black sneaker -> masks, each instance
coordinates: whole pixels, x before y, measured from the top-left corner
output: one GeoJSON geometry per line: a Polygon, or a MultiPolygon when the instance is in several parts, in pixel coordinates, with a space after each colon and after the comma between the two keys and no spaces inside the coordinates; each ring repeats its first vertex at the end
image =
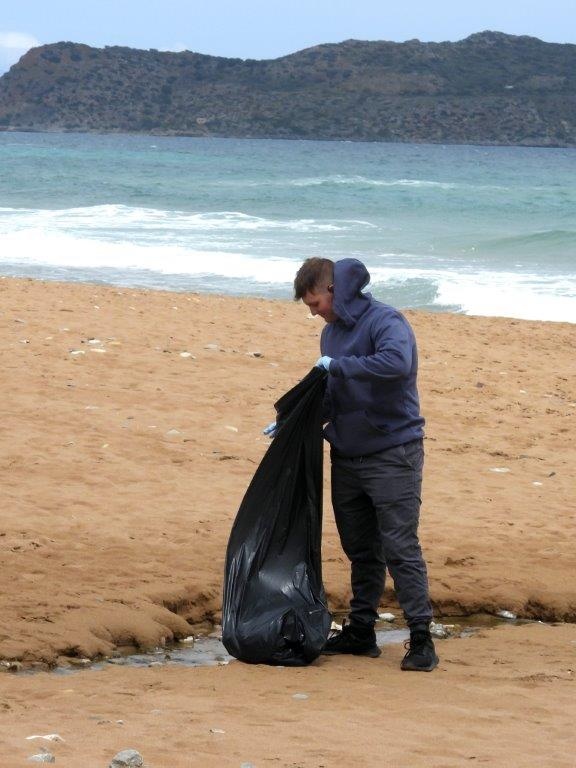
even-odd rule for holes
{"type": "Polygon", "coordinates": [[[407,652],[402,661],[401,665],[401,669],[405,671],[421,671],[428,672],[433,670],[439,664],[439,659],[436,653],[433,641],[429,630],[412,630],[410,636],[410,640],[406,641],[405,645],[407,652]]]}
{"type": "Polygon", "coordinates": [[[381,652],[380,648],[376,645],[376,636],[373,626],[369,626],[363,627],[356,624],[344,624],[342,631],[335,632],[327,641],[322,651],[323,655],[349,654],[365,656],[373,658],[380,656],[381,652]]]}

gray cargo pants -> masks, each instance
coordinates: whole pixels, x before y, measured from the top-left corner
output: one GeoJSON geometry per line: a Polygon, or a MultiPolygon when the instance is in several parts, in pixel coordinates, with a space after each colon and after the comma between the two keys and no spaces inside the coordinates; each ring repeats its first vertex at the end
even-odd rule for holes
{"type": "Polygon", "coordinates": [[[385,572],[387,567],[393,579],[397,598],[410,627],[429,623],[433,615],[429,598],[427,572],[418,538],[418,529],[424,452],[422,440],[415,440],[371,455],[353,458],[342,457],[332,450],[332,502],[342,546],[351,563],[352,598],[350,616],[352,622],[372,625],[378,617],[378,606],[384,588],[385,572]]]}

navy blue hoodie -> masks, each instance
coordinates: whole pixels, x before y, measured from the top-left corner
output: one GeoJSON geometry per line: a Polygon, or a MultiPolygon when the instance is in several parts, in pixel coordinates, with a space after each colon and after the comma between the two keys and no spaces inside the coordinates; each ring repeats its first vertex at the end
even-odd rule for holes
{"type": "Polygon", "coordinates": [[[424,420],[421,416],[416,382],[418,363],[416,341],[409,323],[401,313],[392,307],[377,301],[368,293],[361,292],[371,279],[367,269],[360,260],[350,258],[337,261],[334,266],[334,289],[333,310],[339,319],[324,326],[321,338],[321,353],[331,357],[326,400],[326,416],[329,421],[325,429],[325,436],[339,455],[350,457],[366,455],[423,437],[424,420]]]}

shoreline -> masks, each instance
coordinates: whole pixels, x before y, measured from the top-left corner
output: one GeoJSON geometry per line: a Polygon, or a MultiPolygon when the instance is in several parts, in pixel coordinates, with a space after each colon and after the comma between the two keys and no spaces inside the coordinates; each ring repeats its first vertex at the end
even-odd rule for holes
{"type": "MultiPolygon", "coordinates": [[[[259,432],[273,414],[273,402],[305,374],[317,357],[319,322],[308,319],[302,306],[289,302],[10,278],[0,281],[4,389],[8,397],[0,462],[6,510],[0,537],[0,556],[8,588],[1,599],[5,630],[0,637],[0,659],[49,662],[63,655],[95,657],[129,641],[145,649],[218,622],[224,555],[228,534],[240,501],[267,444],[259,432]]],[[[427,457],[421,529],[435,610],[445,616],[509,609],[521,617],[555,621],[576,621],[576,596],[569,580],[576,558],[569,545],[574,494],[574,452],[569,427],[575,416],[573,329],[571,324],[406,312],[416,331],[420,352],[420,392],[427,423],[427,457]]],[[[348,572],[333,523],[325,471],[324,579],[332,609],[344,609],[348,599],[348,572]]],[[[389,583],[381,607],[396,607],[389,583]]]]}
{"type": "Polygon", "coordinates": [[[144,131],[137,131],[131,132],[110,130],[104,131],[95,129],[77,130],[38,128],[28,128],[2,125],[0,129],[0,133],[12,134],[18,133],[60,134],[65,135],[136,136],[162,138],[180,138],[228,140],[257,141],[349,143],[398,145],[433,146],[490,147],[514,148],[525,149],[554,149],[567,150],[576,149],[576,144],[562,144],[502,143],[485,141],[477,143],[467,143],[445,140],[439,141],[421,140],[387,140],[348,138],[324,138],[296,137],[229,135],[177,133],[167,133],[144,131]]]}
{"type": "MultiPolygon", "coordinates": [[[[262,294],[250,293],[239,293],[229,294],[223,293],[218,289],[201,291],[194,289],[186,288],[147,286],[141,284],[108,282],[98,279],[90,280],[83,277],[77,280],[64,280],[60,277],[16,275],[0,273],[0,280],[16,280],[53,283],[62,285],[103,287],[118,290],[168,293],[177,295],[186,294],[202,297],[213,297],[225,299],[250,300],[260,300],[285,303],[292,303],[292,300],[286,297],[274,296],[265,296],[266,284],[262,286],[262,294]]],[[[396,306],[404,314],[445,315],[456,317],[481,318],[517,322],[540,323],[576,326],[576,321],[547,319],[532,319],[513,316],[491,315],[482,315],[444,309],[417,308],[396,306]]],[[[59,267],[49,267],[53,269],[59,267]]]]}

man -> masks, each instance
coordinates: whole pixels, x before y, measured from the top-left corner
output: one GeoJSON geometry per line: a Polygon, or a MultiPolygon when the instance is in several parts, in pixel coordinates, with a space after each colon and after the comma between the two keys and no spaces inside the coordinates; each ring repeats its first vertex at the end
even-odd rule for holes
{"type": "Polygon", "coordinates": [[[294,282],[295,300],[302,299],[313,315],[320,315],[326,322],[321,338],[321,357],[316,364],[328,370],[325,412],[327,422],[324,435],[331,445],[332,479],[332,502],[342,546],[351,563],[352,596],[349,619],[341,631],[329,638],[323,653],[380,656],[374,628],[387,567],[393,577],[396,593],[410,630],[409,647],[400,667],[412,671],[431,671],[439,664],[429,628],[432,617],[426,568],[418,539],[418,529],[423,461],[423,419],[420,414],[417,387],[417,347],[412,329],[401,313],[361,292],[371,279],[365,266],[357,259],[344,259],[335,263],[328,259],[312,258],[302,263],[294,282]]]}

